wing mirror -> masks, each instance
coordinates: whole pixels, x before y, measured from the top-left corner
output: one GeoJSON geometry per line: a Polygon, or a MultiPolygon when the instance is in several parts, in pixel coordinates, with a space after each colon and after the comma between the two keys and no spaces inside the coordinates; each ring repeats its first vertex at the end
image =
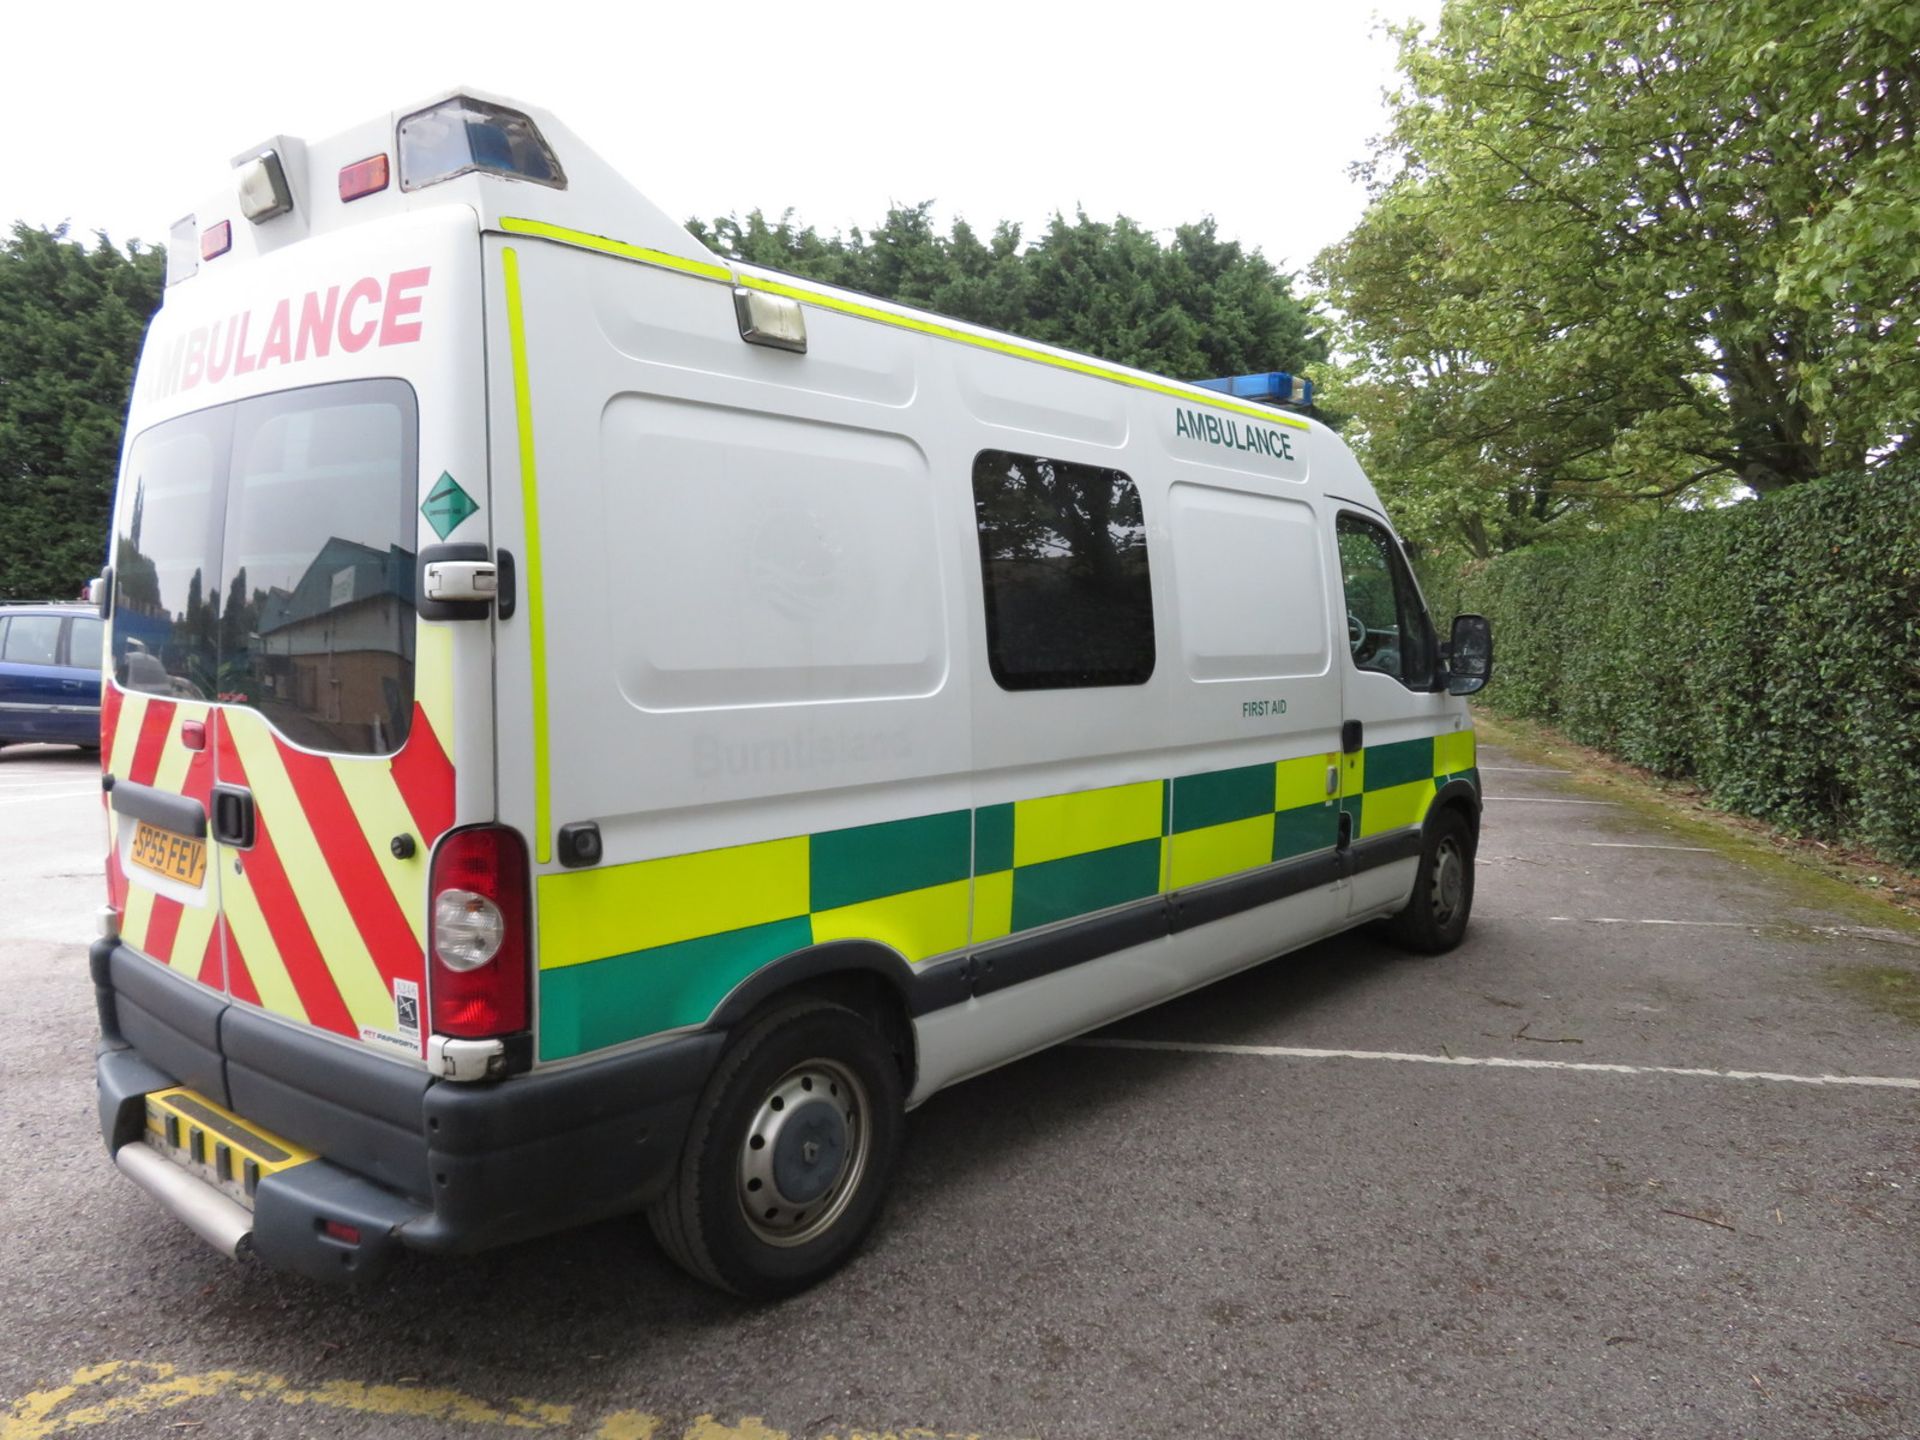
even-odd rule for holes
{"type": "Polygon", "coordinates": [[[1452,624],[1451,638],[1445,654],[1448,694],[1459,696],[1471,695],[1484,688],[1493,674],[1493,646],[1490,622],[1482,615],[1462,614],[1455,617],[1452,624]]]}

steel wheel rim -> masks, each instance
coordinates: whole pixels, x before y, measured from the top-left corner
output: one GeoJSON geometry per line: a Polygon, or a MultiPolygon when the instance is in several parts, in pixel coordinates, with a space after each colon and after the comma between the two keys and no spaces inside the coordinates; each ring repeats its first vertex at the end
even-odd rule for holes
{"type": "Polygon", "coordinates": [[[1432,876],[1430,900],[1434,919],[1441,927],[1449,924],[1464,904],[1466,874],[1464,857],[1456,840],[1450,836],[1442,840],[1436,850],[1432,876]]]}
{"type": "Polygon", "coordinates": [[[865,1088],[851,1070],[837,1062],[816,1057],[793,1067],[765,1093],[743,1137],[736,1169],[736,1188],[742,1216],[755,1237],[772,1246],[791,1247],[807,1243],[829,1230],[847,1209],[863,1178],[870,1154],[869,1105],[865,1088]]]}

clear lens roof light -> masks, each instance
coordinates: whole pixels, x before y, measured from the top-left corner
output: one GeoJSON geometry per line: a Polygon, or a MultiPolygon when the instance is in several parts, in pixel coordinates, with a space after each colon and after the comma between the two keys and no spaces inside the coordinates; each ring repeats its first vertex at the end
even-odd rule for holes
{"type": "Polygon", "coordinates": [[[411,191],[474,171],[564,189],[567,183],[557,158],[529,117],[513,110],[459,96],[402,119],[397,130],[401,190],[411,191]]]}
{"type": "Polygon", "coordinates": [[[281,157],[272,149],[236,165],[238,201],[243,215],[252,223],[260,223],[291,211],[294,205],[281,157]]]}

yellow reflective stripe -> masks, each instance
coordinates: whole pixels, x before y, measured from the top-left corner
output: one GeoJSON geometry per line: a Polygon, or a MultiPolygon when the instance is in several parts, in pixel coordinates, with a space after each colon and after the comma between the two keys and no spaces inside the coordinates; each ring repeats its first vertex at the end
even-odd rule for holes
{"type": "Polygon", "coordinates": [[[140,882],[141,871],[130,865],[128,899],[120,924],[120,938],[135,950],[144,950],[155,893],[140,882]]]}
{"type": "Polygon", "coordinates": [[[568,871],[538,877],[540,965],[551,969],[809,914],[810,902],[810,838],[801,836],[591,870],[568,871]]]}
{"type": "Polygon", "coordinates": [[[417,943],[425,944],[425,850],[416,850],[414,858],[403,860],[393,855],[390,842],[394,835],[414,833],[414,822],[392,776],[389,762],[337,757],[330,762],[349,804],[367,839],[370,850],[400,908],[406,916],[417,943]]]}
{"type": "MultiPolygon", "coordinates": [[[[350,1015],[360,1025],[391,1026],[394,1003],[321,849],[265,723],[253,716],[233,713],[227,725],[261,813],[267,817],[272,840],[299,909],[350,1015]]],[[[243,939],[241,951],[251,965],[254,951],[243,939]]]]}
{"type": "Polygon", "coordinates": [[[1476,757],[1475,733],[1471,728],[1436,736],[1434,744],[1434,772],[1436,776],[1455,774],[1473,768],[1476,757]]]}
{"type": "Polygon", "coordinates": [[[138,692],[125,692],[107,767],[108,772],[125,779],[131,766],[139,735],[150,700],[146,694],[138,692]]]}
{"type": "Polygon", "coordinates": [[[1431,779],[1424,779],[1397,786],[1366,792],[1361,810],[1360,837],[1364,838],[1421,823],[1437,788],[1431,779]]]}
{"type": "Polygon", "coordinates": [[[1325,753],[1276,762],[1274,810],[1281,811],[1322,803],[1329,798],[1327,772],[1338,764],[1338,753],[1325,753]]]}
{"type": "Polygon", "coordinates": [[[222,910],[264,1009],[304,1022],[307,1018],[305,1008],[278,952],[248,876],[230,868],[222,875],[221,892],[222,910]]]}
{"type": "Polygon", "coordinates": [[[889,945],[912,962],[964,947],[968,942],[969,881],[961,880],[813,913],[812,920],[813,939],[816,944],[838,939],[866,939],[889,945]]]}
{"type": "Polygon", "coordinates": [[[1003,937],[1011,933],[1011,917],[1013,886],[1013,873],[1010,869],[977,875],[974,882],[972,942],[977,944],[1003,937]]]}
{"type": "Polygon", "coordinates": [[[597,251],[621,258],[679,271],[731,284],[733,273],[724,265],[681,257],[670,253],[634,245],[607,237],[534,220],[504,216],[499,222],[501,229],[508,233],[525,235],[597,251]]]}
{"type": "Polygon", "coordinates": [[[725,266],[694,260],[543,222],[504,216],[499,223],[502,231],[536,237],[723,282],[790,298],[845,314],[1164,395],[1300,431],[1311,430],[1307,421],[1266,407],[1244,404],[1224,397],[1218,392],[1135,374],[1093,360],[1056,354],[1013,339],[979,334],[928,318],[900,314],[848,297],[835,296],[768,278],[736,274],[725,266]]]}
{"type": "Polygon", "coordinates": [[[210,860],[207,885],[202,904],[183,906],[171,953],[171,963],[190,976],[197,976],[217,915],[213,897],[217,882],[216,861],[210,860]]]}
{"type": "Polygon", "coordinates": [[[1163,826],[1163,782],[1157,780],[1015,802],[1014,863],[1017,867],[1159,837],[1163,826]]]}
{"type": "Polygon", "coordinates": [[[451,624],[420,622],[416,628],[415,696],[433,728],[439,743],[450,763],[454,760],[453,719],[453,642],[451,624]]]}
{"type": "Polygon", "coordinates": [[[1242,404],[1222,397],[1219,392],[1152,379],[1090,360],[1058,355],[1017,341],[978,334],[930,319],[902,315],[868,304],[761,277],[742,275],[739,282],[745,287],[798,300],[857,317],[1117,383],[1261,420],[1266,423],[1307,432],[1311,426],[1304,420],[1268,408],[1242,404]]]}
{"type": "Polygon", "coordinates": [[[1364,749],[1343,756],[1341,766],[1340,793],[1342,797],[1355,797],[1363,794],[1364,786],[1364,749]]]}
{"type": "Polygon", "coordinates": [[[1271,864],[1275,821],[1269,814],[1175,834],[1171,839],[1172,856],[1169,888],[1176,889],[1271,864]]]}
{"type": "MultiPolygon", "coordinates": [[[[540,537],[533,425],[517,253],[506,247],[502,256],[517,425],[525,546],[524,602],[527,614],[532,692],[532,742],[535,791],[535,858],[541,864],[551,861],[550,783],[547,686],[540,537]]],[[[451,745],[451,735],[443,737],[443,745],[451,745]]]]}

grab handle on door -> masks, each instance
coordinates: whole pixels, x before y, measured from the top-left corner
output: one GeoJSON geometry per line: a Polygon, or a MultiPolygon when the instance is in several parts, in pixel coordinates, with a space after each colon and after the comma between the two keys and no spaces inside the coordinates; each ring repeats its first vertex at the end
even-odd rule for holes
{"type": "Polygon", "coordinates": [[[255,813],[253,799],[249,790],[231,786],[214,786],[212,793],[212,829],[215,840],[222,845],[242,850],[251,849],[255,842],[255,813]]]}

